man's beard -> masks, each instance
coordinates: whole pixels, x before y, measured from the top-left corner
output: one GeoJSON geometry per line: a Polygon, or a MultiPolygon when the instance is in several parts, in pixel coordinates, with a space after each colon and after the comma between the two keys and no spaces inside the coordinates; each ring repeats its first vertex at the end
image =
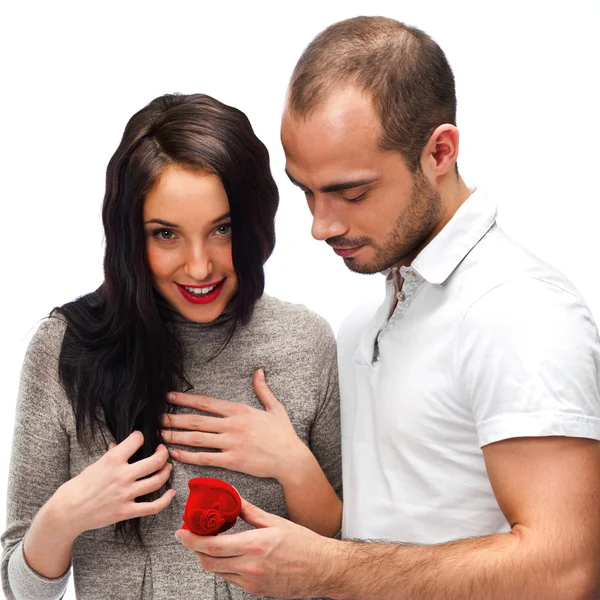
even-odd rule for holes
{"type": "Polygon", "coordinates": [[[342,239],[336,238],[335,245],[353,247],[368,244],[373,250],[375,255],[373,260],[367,263],[357,263],[355,259],[351,257],[343,259],[346,265],[352,271],[363,274],[372,274],[381,272],[405,260],[409,257],[413,258],[422,248],[435,229],[439,221],[441,213],[441,196],[429,183],[420,171],[416,173],[413,183],[410,202],[402,214],[398,216],[391,231],[386,237],[382,244],[376,244],[369,238],[361,238],[350,243],[342,239]]]}

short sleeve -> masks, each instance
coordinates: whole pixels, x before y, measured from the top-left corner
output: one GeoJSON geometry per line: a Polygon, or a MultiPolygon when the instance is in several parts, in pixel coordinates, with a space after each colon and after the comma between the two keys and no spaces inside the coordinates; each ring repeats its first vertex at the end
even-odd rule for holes
{"type": "Polygon", "coordinates": [[[33,599],[40,600],[53,600],[63,597],[67,586],[69,571],[58,579],[48,579],[38,574],[30,568],[25,559],[22,546],[23,539],[31,523],[39,510],[62,484],[69,479],[69,440],[64,427],[64,410],[66,399],[58,378],[58,358],[65,328],[64,322],[56,318],[50,318],[42,324],[32,338],[26,353],[21,372],[10,463],[7,500],[7,527],[1,537],[3,551],[1,566],[3,591],[9,600],[33,599]]]}
{"type": "Polygon", "coordinates": [[[597,329],[589,309],[577,295],[554,284],[530,277],[522,277],[505,283],[486,293],[467,310],[462,323],[457,349],[455,368],[458,388],[471,405],[481,447],[500,440],[519,437],[556,436],[580,437],[600,440],[600,344],[597,329]]]}
{"type": "Polygon", "coordinates": [[[338,496],[342,497],[341,441],[340,418],[340,401],[335,337],[328,323],[321,319],[316,340],[318,351],[316,357],[319,366],[320,378],[318,387],[320,395],[316,415],[310,431],[310,447],[328,480],[338,496]]]}

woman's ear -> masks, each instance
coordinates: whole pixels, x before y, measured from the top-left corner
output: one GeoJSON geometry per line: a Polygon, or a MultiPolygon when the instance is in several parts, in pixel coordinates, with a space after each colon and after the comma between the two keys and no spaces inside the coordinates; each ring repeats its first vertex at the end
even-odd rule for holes
{"type": "Polygon", "coordinates": [[[455,174],[455,166],[457,161],[459,148],[459,134],[458,130],[454,125],[448,124],[444,124],[437,127],[431,135],[421,153],[421,168],[426,177],[434,184],[440,182],[440,179],[449,173],[455,174]]]}

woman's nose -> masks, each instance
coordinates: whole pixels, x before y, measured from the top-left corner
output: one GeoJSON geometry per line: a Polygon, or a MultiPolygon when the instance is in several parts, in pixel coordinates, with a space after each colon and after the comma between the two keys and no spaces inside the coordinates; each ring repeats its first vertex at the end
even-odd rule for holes
{"type": "Polygon", "coordinates": [[[209,277],[213,270],[213,266],[210,254],[204,246],[203,244],[198,243],[190,247],[187,256],[184,271],[187,276],[197,281],[204,281],[209,277]]]}

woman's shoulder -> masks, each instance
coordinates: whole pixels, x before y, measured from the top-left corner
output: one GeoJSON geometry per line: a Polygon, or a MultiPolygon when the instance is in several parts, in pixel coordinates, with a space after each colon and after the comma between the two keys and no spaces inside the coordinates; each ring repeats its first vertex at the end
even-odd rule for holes
{"type": "Polygon", "coordinates": [[[307,336],[316,335],[322,338],[328,338],[334,340],[333,330],[326,319],[303,305],[281,300],[263,293],[263,295],[256,305],[252,320],[255,326],[272,330],[278,330],[288,335],[297,333],[301,336],[307,336]]]}
{"type": "Polygon", "coordinates": [[[66,403],[59,376],[59,363],[62,343],[67,324],[63,317],[59,315],[52,315],[40,322],[29,343],[25,353],[21,369],[19,399],[20,409],[33,418],[43,405],[45,410],[52,411],[62,415],[66,403]]]}
{"type": "Polygon", "coordinates": [[[26,352],[26,360],[38,362],[46,362],[50,360],[54,361],[58,359],[67,325],[66,318],[59,313],[53,312],[51,315],[45,318],[40,322],[31,339],[26,352]]]}

